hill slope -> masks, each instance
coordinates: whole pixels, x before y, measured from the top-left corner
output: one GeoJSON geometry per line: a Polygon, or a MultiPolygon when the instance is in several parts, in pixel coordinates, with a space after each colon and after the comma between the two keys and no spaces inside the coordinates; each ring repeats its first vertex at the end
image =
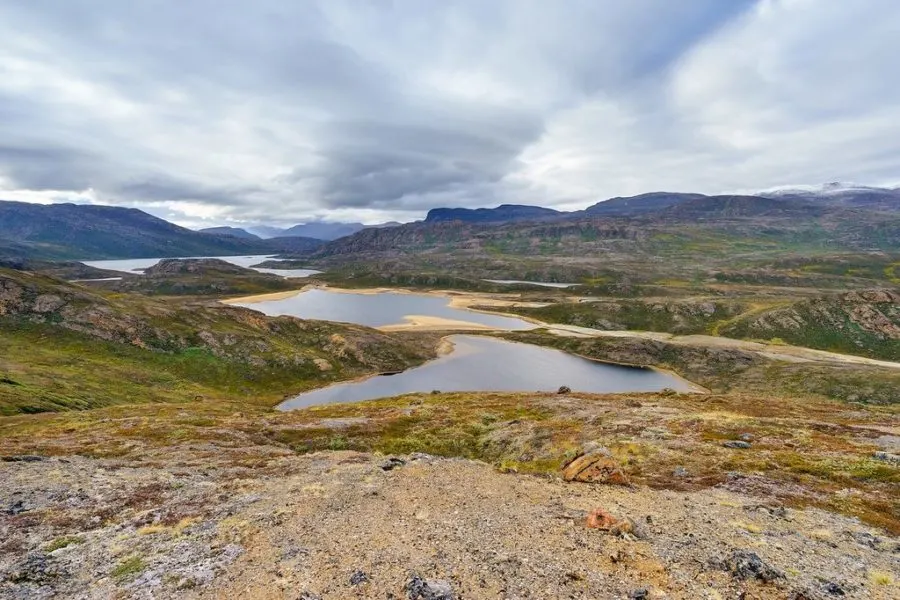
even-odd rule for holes
{"type": "Polygon", "coordinates": [[[776,338],[792,344],[814,348],[896,361],[900,359],[900,291],[883,289],[857,291],[806,300],[764,311],[735,321],[720,329],[718,333],[730,337],[769,339],[776,338]]]}
{"type": "Polygon", "coordinates": [[[313,252],[323,244],[321,240],[296,236],[290,236],[264,240],[238,229],[226,228],[229,233],[201,232],[184,228],[136,209],[106,206],[63,204],[45,205],[0,201],[0,256],[24,258],[57,259],[143,258],[197,256],[222,256],[244,254],[271,254],[285,252],[304,254],[313,252]],[[235,231],[245,234],[235,236],[235,231]]]}
{"type": "Polygon", "coordinates": [[[23,249],[29,256],[41,258],[122,258],[221,255],[248,253],[266,253],[269,248],[263,243],[231,237],[206,234],[180,227],[139,210],[119,207],[65,204],[39,205],[26,203],[0,201],[0,245],[11,245],[23,249]]]}
{"type": "Polygon", "coordinates": [[[401,335],[384,333],[364,327],[285,317],[268,317],[248,309],[209,302],[168,300],[158,301],[135,294],[107,295],[42,275],[0,268],[0,414],[54,411],[146,402],[189,402],[205,396],[258,403],[275,403],[286,395],[337,380],[386,371],[399,371],[433,356],[431,343],[410,343],[401,335]]]}

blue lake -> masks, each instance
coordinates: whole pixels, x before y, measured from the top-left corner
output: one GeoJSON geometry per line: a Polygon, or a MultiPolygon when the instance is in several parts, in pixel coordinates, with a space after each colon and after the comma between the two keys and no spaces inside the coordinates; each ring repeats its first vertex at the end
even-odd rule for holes
{"type": "Polygon", "coordinates": [[[283,402],[278,409],[288,410],[330,403],[364,401],[410,393],[437,390],[445,392],[468,391],[533,391],[554,392],[563,384],[576,392],[610,393],[623,392],[652,392],[670,388],[681,391],[691,391],[691,384],[677,376],[651,369],[600,363],[552,349],[527,344],[515,343],[483,336],[455,335],[449,338],[454,347],[452,352],[422,366],[393,375],[374,376],[363,380],[338,384],[304,393],[283,402]]]}

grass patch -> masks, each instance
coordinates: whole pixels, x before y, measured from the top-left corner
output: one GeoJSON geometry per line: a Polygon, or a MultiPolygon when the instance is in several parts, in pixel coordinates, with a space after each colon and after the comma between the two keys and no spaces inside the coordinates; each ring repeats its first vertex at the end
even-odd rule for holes
{"type": "Polygon", "coordinates": [[[79,536],[63,536],[55,539],[45,546],[44,550],[48,553],[73,545],[81,544],[85,542],[84,538],[79,536]]]}
{"type": "Polygon", "coordinates": [[[139,556],[132,556],[117,565],[110,573],[110,577],[119,581],[133,578],[142,572],[147,568],[147,563],[139,556]]]}
{"type": "Polygon", "coordinates": [[[868,570],[868,578],[871,583],[876,586],[889,586],[894,584],[894,578],[891,573],[874,570],[868,570]]]}

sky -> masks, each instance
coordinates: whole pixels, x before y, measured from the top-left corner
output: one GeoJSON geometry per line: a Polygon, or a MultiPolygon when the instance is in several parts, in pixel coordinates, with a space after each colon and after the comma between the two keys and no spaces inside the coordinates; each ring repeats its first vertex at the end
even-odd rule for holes
{"type": "Polygon", "coordinates": [[[0,3],[0,199],[40,202],[81,202],[136,207],[186,226],[290,224],[314,220],[378,222],[415,220],[437,206],[478,207],[514,202],[576,210],[610,197],[664,190],[718,193],[840,181],[889,186],[900,182],[900,77],[895,76],[900,48],[900,3],[895,0],[556,0],[253,0],[14,0],[0,3]]]}

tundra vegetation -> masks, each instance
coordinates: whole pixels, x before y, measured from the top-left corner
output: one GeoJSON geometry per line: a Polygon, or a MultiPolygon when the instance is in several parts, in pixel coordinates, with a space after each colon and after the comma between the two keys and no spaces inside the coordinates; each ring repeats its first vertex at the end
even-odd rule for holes
{"type": "Polygon", "coordinates": [[[237,581],[306,586],[325,597],[345,597],[350,589],[397,593],[411,565],[438,574],[471,597],[542,580],[548,595],[626,593],[644,588],[689,597],[699,589],[760,598],[814,597],[836,588],[849,597],[895,597],[900,508],[900,380],[900,338],[900,241],[895,213],[825,211],[808,220],[770,207],[762,215],[737,199],[711,219],[702,203],[667,212],[664,218],[618,218],[488,224],[445,221],[362,231],[275,263],[325,271],[307,280],[288,281],[214,261],[171,261],[145,275],[114,282],[67,282],[80,272],[76,263],[6,262],[0,273],[0,464],[19,491],[3,490],[2,591],[47,588],[82,594],[81,580],[98,579],[98,590],[137,595],[151,589],[202,596],[234,592],[237,581]],[[420,393],[362,403],[320,406],[284,413],[273,410],[285,397],[329,383],[413,367],[437,355],[442,331],[379,331],[366,327],[266,315],[217,302],[228,296],[297,289],[309,283],[339,287],[396,287],[447,294],[470,308],[526,316],[539,326],[532,331],[480,333],[553,348],[599,360],[669,369],[705,388],[705,393],[606,394],[539,392],[420,393]],[[570,566],[549,584],[509,556],[472,558],[484,518],[519,536],[491,495],[533,521],[515,526],[534,537],[522,552],[551,571],[584,548],[597,564],[570,566]],[[566,464],[589,457],[631,488],[561,482],[566,464]],[[369,520],[365,533],[344,529],[351,505],[369,520]],[[466,543],[445,532],[439,513],[455,514],[466,543]],[[490,283],[491,279],[573,283],[566,288],[490,283]],[[270,533],[282,529],[307,536],[294,547],[270,533]],[[404,521],[416,541],[405,541],[392,516],[408,510],[404,521]],[[682,555],[682,536],[697,534],[694,555],[682,555]],[[175,548],[194,548],[195,563],[177,558],[175,548]],[[693,517],[666,524],[690,504],[693,517]],[[462,562],[451,568],[439,558],[449,552],[462,562]],[[482,460],[486,467],[436,457],[482,460]],[[454,485],[473,492],[456,499],[454,485]],[[534,554],[543,543],[554,555],[534,554]],[[217,578],[230,568],[240,576],[217,578]]]}

